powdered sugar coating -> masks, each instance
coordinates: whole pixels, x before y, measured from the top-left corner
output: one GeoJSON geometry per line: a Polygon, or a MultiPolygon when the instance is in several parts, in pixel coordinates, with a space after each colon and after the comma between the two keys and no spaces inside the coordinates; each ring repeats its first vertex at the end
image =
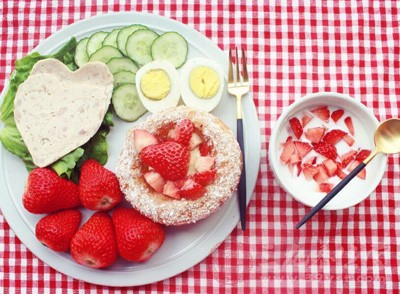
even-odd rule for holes
{"type": "Polygon", "coordinates": [[[239,181],[242,167],[242,156],[240,148],[232,131],[219,119],[210,113],[196,110],[183,106],[179,106],[163,110],[151,116],[143,123],[137,125],[127,133],[126,138],[120,157],[116,172],[122,190],[128,202],[142,213],[156,222],[168,225],[181,225],[195,222],[206,217],[219,209],[224,202],[231,197],[239,181]],[[134,146],[134,129],[142,129],[154,133],[163,126],[171,122],[176,123],[186,118],[190,119],[196,127],[202,131],[203,135],[211,140],[216,154],[215,168],[217,169],[217,177],[214,182],[206,187],[207,191],[203,196],[196,200],[187,200],[183,198],[179,200],[168,197],[150,190],[144,182],[140,169],[141,165],[139,155],[134,146]]]}

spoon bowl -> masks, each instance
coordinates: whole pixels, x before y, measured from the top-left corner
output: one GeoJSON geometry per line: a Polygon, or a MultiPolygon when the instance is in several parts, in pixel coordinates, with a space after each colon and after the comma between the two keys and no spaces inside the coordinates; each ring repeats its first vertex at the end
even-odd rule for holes
{"type": "Polygon", "coordinates": [[[377,129],[374,136],[374,139],[377,151],[382,153],[391,154],[400,152],[400,119],[396,118],[392,118],[394,119],[389,119],[383,122],[377,129]]]}

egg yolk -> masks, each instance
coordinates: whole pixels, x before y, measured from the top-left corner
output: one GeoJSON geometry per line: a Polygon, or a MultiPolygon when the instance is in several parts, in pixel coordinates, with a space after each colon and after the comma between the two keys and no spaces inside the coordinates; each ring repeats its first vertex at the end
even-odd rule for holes
{"type": "Polygon", "coordinates": [[[217,93],[220,86],[220,81],[219,76],[217,72],[211,68],[207,66],[197,66],[190,74],[189,81],[189,85],[192,92],[198,97],[204,99],[208,99],[214,97],[217,93]]]}
{"type": "Polygon", "coordinates": [[[171,87],[171,82],[168,75],[164,70],[159,69],[155,69],[149,71],[143,75],[140,82],[140,86],[143,93],[147,98],[156,100],[160,100],[166,97],[170,93],[171,87]]]}

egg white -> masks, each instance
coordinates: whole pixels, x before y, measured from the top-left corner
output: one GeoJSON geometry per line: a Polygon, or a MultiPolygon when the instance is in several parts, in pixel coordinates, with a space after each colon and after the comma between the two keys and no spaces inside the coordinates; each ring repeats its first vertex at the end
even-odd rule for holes
{"type": "Polygon", "coordinates": [[[145,108],[150,112],[155,113],[159,111],[167,108],[176,106],[180,99],[180,89],[179,76],[177,71],[173,65],[169,62],[164,60],[156,60],[146,64],[139,69],[136,74],[136,87],[141,101],[145,108]],[[171,87],[170,91],[166,97],[160,100],[156,100],[152,99],[146,97],[141,89],[140,82],[144,74],[152,70],[156,70],[157,69],[163,70],[168,76],[170,80],[171,87]]]}
{"type": "Polygon", "coordinates": [[[188,60],[182,68],[180,73],[181,81],[181,95],[184,103],[188,106],[197,109],[209,112],[213,110],[217,106],[221,99],[224,86],[224,76],[223,71],[220,65],[216,62],[212,60],[205,58],[195,58],[188,60]],[[190,78],[190,74],[197,66],[205,66],[209,67],[215,71],[218,75],[220,83],[219,89],[214,97],[206,99],[200,98],[195,95],[192,91],[189,82],[190,78]]]}

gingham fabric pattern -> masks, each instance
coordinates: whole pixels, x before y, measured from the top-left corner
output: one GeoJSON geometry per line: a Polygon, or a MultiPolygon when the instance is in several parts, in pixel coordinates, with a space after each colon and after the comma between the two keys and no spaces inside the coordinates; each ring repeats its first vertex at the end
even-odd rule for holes
{"type": "Polygon", "coordinates": [[[12,72],[14,61],[31,51],[37,44],[58,30],[78,20],[110,11],[144,11],[173,18],[201,32],[225,50],[243,45],[248,51],[248,66],[252,79],[252,89],[261,127],[261,165],[254,195],[248,207],[248,228],[243,234],[239,224],[229,237],[208,258],[183,273],[161,282],[134,288],[109,288],[85,283],[57,272],[35,257],[16,237],[4,218],[0,214],[0,293],[34,292],[39,293],[69,292],[74,293],[123,293],[131,290],[155,292],[201,293],[222,291],[248,293],[289,292],[297,293],[324,292],[361,292],[384,290],[398,294],[400,282],[400,186],[399,155],[389,157],[387,170],[381,183],[370,197],[355,207],[339,211],[325,211],[317,215],[310,224],[299,230],[294,229],[295,224],[304,216],[308,209],[288,196],[274,179],[267,158],[268,143],[272,127],[284,108],[306,94],[323,91],[339,92],[353,96],[371,109],[379,120],[398,116],[400,105],[400,1],[306,1],[292,1],[288,4],[262,1],[252,2],[211,1],[160,3],[147,2],[137,3],[121,1],[94,4],[90,1],[5,1],[0,2],[1,23],[0,30],[0,81],[2,86],[12,72]]]}

